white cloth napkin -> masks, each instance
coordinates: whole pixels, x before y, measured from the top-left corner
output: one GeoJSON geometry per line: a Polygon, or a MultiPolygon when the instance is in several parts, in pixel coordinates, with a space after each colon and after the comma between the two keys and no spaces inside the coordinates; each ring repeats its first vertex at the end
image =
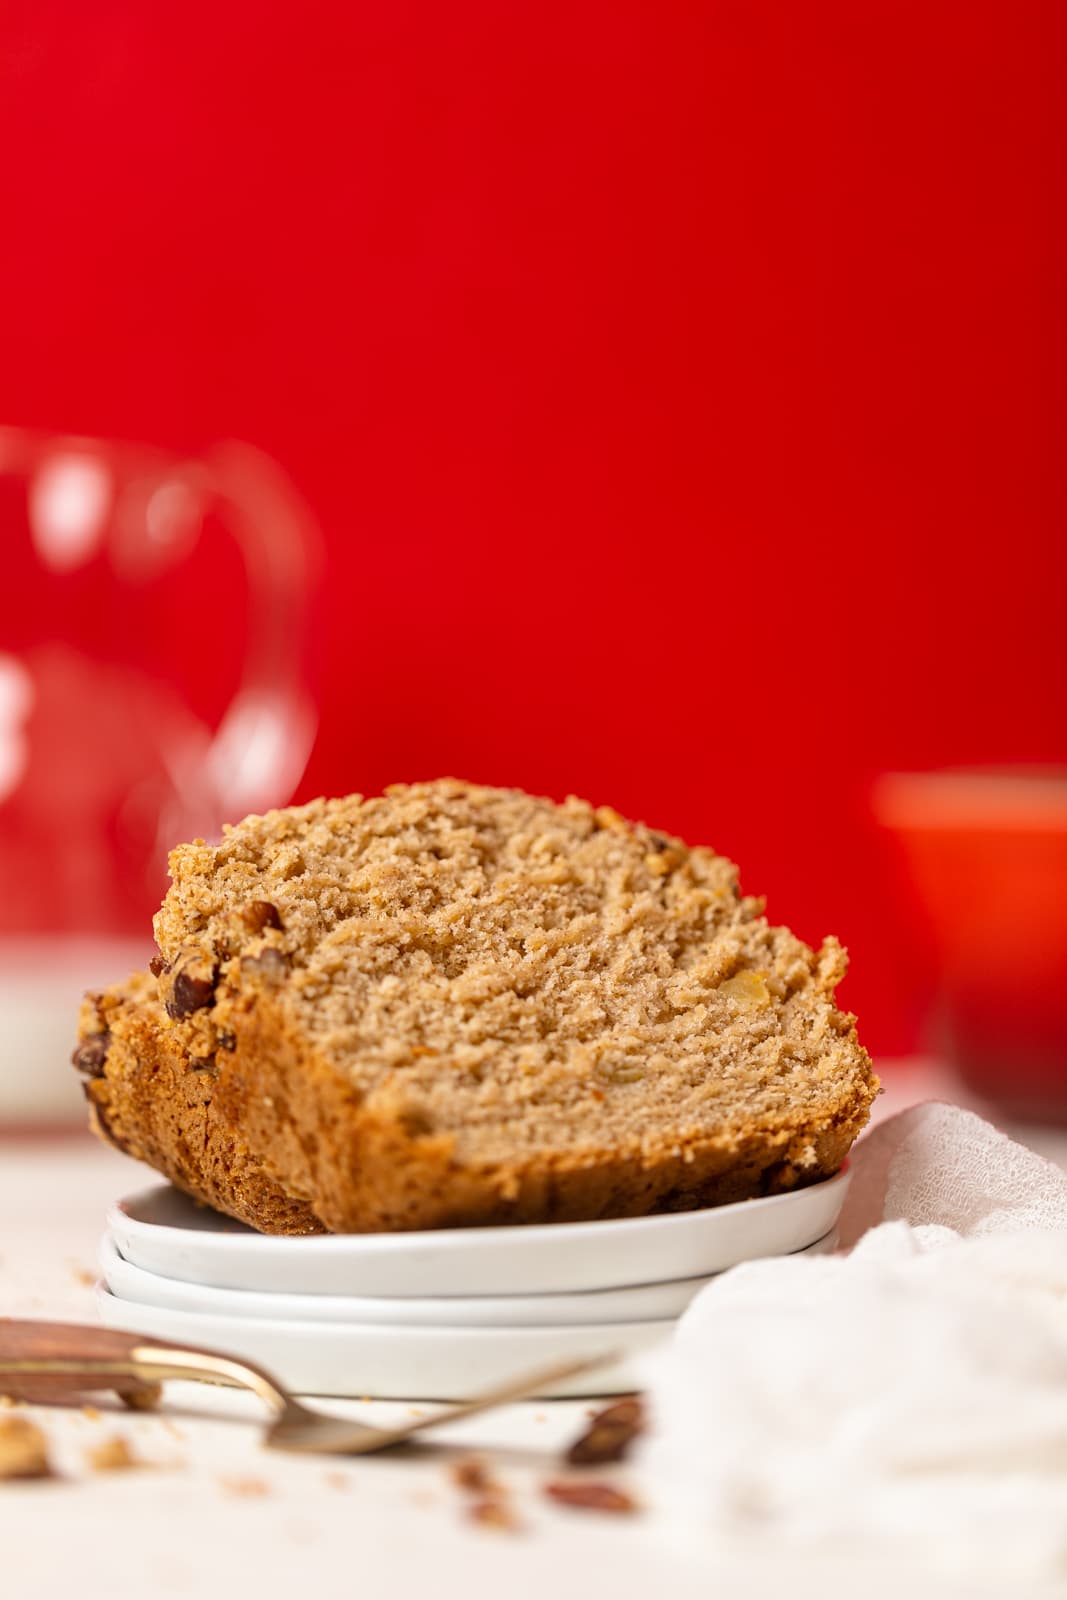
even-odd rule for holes
{"type": "Polygon", "coordinates": [[[648,1384],[652,1429],[637,1463],[647,1497],[700,1541],[755,1537],[811,1550],[901,1549],[943,1570],[1041,1577],[1067,1572],[1067,1175],[971,1113],[932,1103],[906,1111],[877,1128],[856,1146],[840,1237],[849,1254],[774,1259],[745,1264],[717,1278],[690,1304],[668,1349],[649,1367],[648,1384]]]}

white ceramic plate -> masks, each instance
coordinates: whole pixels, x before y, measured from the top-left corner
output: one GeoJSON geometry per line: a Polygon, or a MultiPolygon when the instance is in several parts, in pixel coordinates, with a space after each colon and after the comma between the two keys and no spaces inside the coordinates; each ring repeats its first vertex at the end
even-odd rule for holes
{"type": "Polygon", "coordinates": [[[749,1259],[793,1253],[822,1239],[836,1224],[849,1180],[847,1166],[829,1180],[789,1193],[703,1210],[596,1222],[382,1234],[353,1234],[295,1238],[262,1235],[193,1202],[168,1185],[157,1185],[123,1200],[108,1212],[107,1229],[125,1261],[161,1276],[215,1287],[273,1293],[411,1298],[560,1294],[707,1277],[749,1259]]]}
{"type": "Polygon", "coordinates": [[[245,1318],[313,1321],[317,1323],[376,1324],[414,1326],[505,1327],[660,1320],[679,1316],[709,1277],[613,1290],[535,1296],[469,1297],[458,1296],[429,1298],[291,1294],[222,1289],[163,1277],[124,1261],[111,1239],[103,1241],[100,1258],[105,1282],[115,1296],[145,1305],[245,1318]]]}
{"type": "MultiPolygon", "coordinates": [[[[145,1305],[212,1314],[273,1320],[302,1320],[331,1323],[436,1326],[500,1326],[521,1327],[583,1323],[600,1324],[677,1318],[711,1277],[577,1293],[495,1297],[455,1296],[430,1298],[292,1294],[223,1289],[160,1276],[125,1261],[110,1237],[101,1244],[100,1261],[105,1283],[115,1296],[145,1305]]],[[[800,1254],[825,1253],[836,1247],[835,1230],[800,1254]]]]}
{"type": "Polygon", "coordinates": [[[297,1393],[357,1398],[462,1400],[504,1381],[563,1362],[612,1354],[609,1365],[545,1389],[542,1397],[629,1392],[642,1384],[638,1359],[670,1337],[674,1320],[527,1328],[472,1328],[336,1324],[209,1315],[139,1304],[100,1290],[97,1295],[98,1310],[105,1325],[188,1346],[204,1347],[258,1363],[297,1393]]]}

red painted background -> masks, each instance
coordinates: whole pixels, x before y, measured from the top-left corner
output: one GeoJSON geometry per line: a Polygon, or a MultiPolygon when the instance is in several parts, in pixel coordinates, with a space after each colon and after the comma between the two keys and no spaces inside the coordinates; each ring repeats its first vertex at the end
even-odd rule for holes
{"type": "Polygon", "coordinates": [[[1066,7],[1058,0],[735,3],[606,0],[209,6],[36,0],[0,10],[0,420],[193,445],[226,435],[252,440],[282,462],[321,520],[330,548],[320,634],[321,731],[302,792],[336,791],[446,771],[560,794],[571,789],[715,845],[741,860],[746,885],[807,937],[839,931],[855,958],[845,994],[876,1050],[912,1047],[926,994],[866,812],[868,780],[886,766],[1062,759],[1067,405],[1066,7]]]}

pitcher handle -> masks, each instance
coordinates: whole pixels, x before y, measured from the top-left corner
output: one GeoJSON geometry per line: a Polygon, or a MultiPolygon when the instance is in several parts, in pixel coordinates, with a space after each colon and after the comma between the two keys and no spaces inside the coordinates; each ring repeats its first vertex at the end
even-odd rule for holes
{"type": "Polygon", "coordinates": [[[209,778],[224,816],[234,819],[288,799],[304,771],[316,730],[315,707],[303,679],[301,659],[308,629],[311,598],[321,566],[320,537],[308,509],[284,472],[264,453],[245,443],[226,441],[213,446],[186,470],[202,476],[203,486],[214,497],[240,548],[249,586],[249,632],[241,681],[212,741],[206,758],[209,778]]]}

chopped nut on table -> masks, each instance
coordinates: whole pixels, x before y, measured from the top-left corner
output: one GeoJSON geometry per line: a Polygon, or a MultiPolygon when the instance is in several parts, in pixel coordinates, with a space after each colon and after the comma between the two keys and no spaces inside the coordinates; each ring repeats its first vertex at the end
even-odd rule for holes
{"type": "Polygon", "coordinates": [[[637,1502],[628,1493],[609,1483],[577,1479],[570,1481],[554,1481],[544,1485],[544,1493],[555,1502],[570,1507],[619,1514],[633,1513],[639,1509],[637,1502]]]}
{"type": "Polygon", "coordinates": [[[496,1495],[491,1495],[475,1501],[470,1505],[468,1512],[470,1519],[481,1525],[505,1532],[518,1532],[522,1525],[508,1501],[496,1495]]]}
{"type": "Polygon", "coordinates": [[[644,1412],[641,1398],[634,1396],[619,1401],[594,1414],[590,1427],[567,1449],[566,1458],[573,1465],[603,1464],[622,1460],[634,1440],[644,1428],[644,1412]]]}
{"type": "Polygon", "coordinates": [[[454,1484],[461,1490],[473,1493],[483,1494],[493,1488],[493,1482],[484,1461],[477,1457],[465,1457],[455,1462],[451,1468],[451,1477],[454,1484]]]}
{"type": "Polygon", "coordinates": [[[468,1504],[466,1513],[469,1519],[481,1525],[503,1531],[519,1531],[521,1523],[511,1505],[507,1488],[492,1476],[484,1460],[475,1455],[459,1459],[451,1465],[450,1474],[453,1484],[462,1492],[475,1498],[468,1504]]]}
{"type": "Polygon", "coordinates": [[[119,1396],[124,1406],[128,1409],[136,1411],[146,1411],[155,1409],[162,1397],[162,1385],[158,1383],[146,1383],[133,1389],[123,1389],[119,1396]]]}

